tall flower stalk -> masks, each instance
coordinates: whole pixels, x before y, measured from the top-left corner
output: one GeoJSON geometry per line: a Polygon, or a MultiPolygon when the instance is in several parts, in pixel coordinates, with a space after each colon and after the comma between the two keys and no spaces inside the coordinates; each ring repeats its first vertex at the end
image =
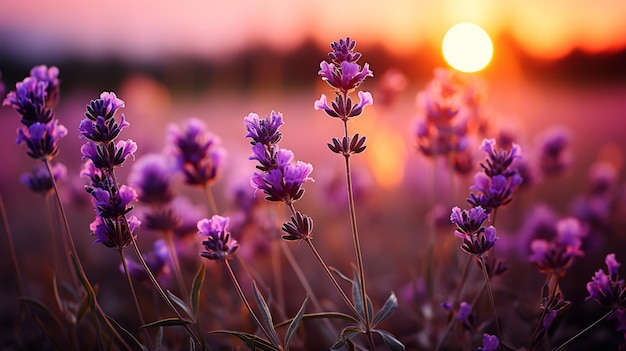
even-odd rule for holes
{"type": "MultiPolygon", "coordinates": [[[[350,95],[364,82],[367,77],[372,77],[373,73],[369,68],[369,64],[365,63],[362,68],[357,62],[361,57],[361,53],[354,50],[357,42],[348,37],[331,43],[332,52],[328,54],[332,62],[321,61],[319,75],[333,88],[335,97],[331,104],[328,104],[326,95],[322,94],[319,100],[315,101],[314,108],[318,110],[323,110],[328,116],[340,119],[343,123],[344,135],[341,140],[334,138],[328,145],[331,151],[344,156],[351,228],[357,263],[358,278],[361,289],[361,303],[367,307],[367,297],[362,254],[358,230],[352,182],[352,177],[350,163],[350,156],[364,151],[366,138],[356,134],[350,138],[348,130],[348,121],[361,114],[364,108],[374,102],[370,92],[358,91],[359,102],[354,104],[350,95]]],[[[364,322],[371,345],[371,318],[370,313],[366,307],[364,313],[364,322]]]]}

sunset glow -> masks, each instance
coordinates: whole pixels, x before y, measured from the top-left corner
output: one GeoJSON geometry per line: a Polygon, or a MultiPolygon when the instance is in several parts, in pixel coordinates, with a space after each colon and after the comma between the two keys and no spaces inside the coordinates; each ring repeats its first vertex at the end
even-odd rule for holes
{"type": "Polygon", "coordinates": [[[492,58],[493,50],[493,44],[488,34],[478,25],[471,23],[460,23],[451,27],[446,33],[443,39],[442,46],[443,55],[447,62],[454,68],[463,72],[476,72],[481,70],[486,67],[492,58]]]}

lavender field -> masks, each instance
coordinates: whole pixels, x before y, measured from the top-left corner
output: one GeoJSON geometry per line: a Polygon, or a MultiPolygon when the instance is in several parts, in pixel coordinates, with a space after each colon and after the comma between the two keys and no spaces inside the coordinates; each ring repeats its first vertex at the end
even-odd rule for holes
{"type": "Polygon", "coordinates": [[[3,79],[0,140],[4,164],[0,169],[3,218],[0,346],[7,350],[35,349],[284,350],[358,349],[363,350],[550,350],[625,349],[626,297],[619,262],[625,262],[626,191],[624,180],[626,81],[568,81],[518,73],[504,77],[497,71],[469,74],[437,67],[420,76],[369,66],[368,51],[342,38],[309,69],[303,85],[263,87],[263,71],[245,91],[212,89],[185,95],[146,73],[130,73],[119,85],[64,88],[64,66],[37,66],[14,82],[3,79]]]}

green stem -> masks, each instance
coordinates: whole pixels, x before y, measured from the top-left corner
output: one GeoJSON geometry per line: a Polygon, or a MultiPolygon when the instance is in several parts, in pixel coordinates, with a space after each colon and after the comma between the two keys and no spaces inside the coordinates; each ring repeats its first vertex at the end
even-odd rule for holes
{"type": "Polygon", "coordinates": [[[184,300],[189,304],[189,296],[184,280],[177,253],[176,247],[174,241],[173,234],[171,230],[167,230],[164,234],[165,238],[169,251],[172,261],[174,269],[174,273],[176,277],[180,292],[184,300]]]}
{"type": "Polygon", "coordinates": [[[236,289],[239,296],[258,326],[268,339],[269,340],[274,340],[269,332],[265,327],[260,321],[254,312],[252,308],[244,294],[242,289],[236,278],[232,269],[227,259],[221,261],[223,261],[227,269],[230,278],[236,289]]]}
{"type": "MultiPolygon", "coordinates": [[[[51,180],[53,187],[56,200],[67,237],[69,245],[69,255],[73,256],[76,263],[77,264],[71,265],[76,267],[75,271],[80,275],[81,280],[83,280],[90,286],[91,286],[81,262],[79,258],[75,243],[74,243],[66,213],[59,194],[57,184],[53,174],[49,160],[47,158],[43,160],[51,180]]],[[[94,301],[97,311],[91,311],[94,313],[99,313],[101,317],[114,335],[127,349],[131,349],[128,345],[109,321],[100,306],[97,299],[94,301]]]]}
{"type": "Polygon", "coordinates": [[[350,309],[351,309],[355,316],[363,322],[363,318],[358,312],[355,307],[338,283],[336,279],[318,252],[310,239],[305,239],[305,241],[312,252],[337,290],[340,294],[343,299],[350,309]]]}
{"type": "Polygon", "coordinates": [[[502,336],[496,309],[495,305],[495,301],[492,288],[487,270],[485,262],[484,257],[479,257],[481,266],[487,287],[491,308],[494,319],[496,330],[497,336],[499,340],[502,340],[502,336]]]}
{"type": "Polygon", "coordinates": [[[551,350],[554,351],[558,351],[562,349],[571,342],[573,341],[594,327],[602,321],[607,318],[614,312],[615,312],[615,309],[612,309],[609,311],[593,323],[581,331],[571,338],[566,341],[558,347],[551,350]]]}
{"type": "Polygon", "coordinates": [[[212,189],[209,185],[205,184],[203,187],[209,207],[210,210],[212,214],[217,214],[219,213],[218,209],[212,189]]]}
{"type": "Polygon", "coordinates": [[[17,288],[18,296],[23,297],[25,292],[20,267],[18,263],[16,252],[12,237],[4,204],[1,194],[0,195],[0,213],[4,225],[5,233],[7,237],[8,244],[12,262],[16,273],[17,288]]]}
{"type": "MultiPolygon", "coordinates": [[[[134,303],[136,309],[139,317],[140,322],[142,326],[146,324],[141,309],[137,296],[130,274],[123,249],[120,249],[119,252],[120,256],[123,266],[125,274],[131,293],[134,303]]],[[[150,344],[150,348],[154,348],[151,344],[151,338],[147,328],[143,328],[147,343],[150,344]]]]}
{"type": "MultiPolygon", "coordinates": [[[[132,245],[134,249],[135,253],[148,276],[155,288],[178,319],[184,320],[156,279],[150,270],[145,261],[137,244],[135,237],[131,234],[132,245]]],[[[193,333],[188,324],[183,324],[183,326],[191,338],[193,338],[196,343],[200,345],[204,345],[195,333],[193,333]]]]}

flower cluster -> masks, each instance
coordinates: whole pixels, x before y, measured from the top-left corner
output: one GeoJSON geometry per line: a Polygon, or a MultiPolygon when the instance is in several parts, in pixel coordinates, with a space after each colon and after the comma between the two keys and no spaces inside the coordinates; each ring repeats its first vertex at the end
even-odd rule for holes
{"type": "Polygon", "coordinates": [[[220,146],[221,142],[219,138],[208,131],[204,122],[196,118],[190,118],[183,123],[182,127],[175,124],[170,124],[168,128],[168,136],[172,154],[175,158],[177,168],[184,174],[185,182],[190,185],[199,186],[209,186],[217,180],[222,167],[225,155],[224,149],[220,146]]]}
{"type": "Polygon", "coordinates": [[[360,101],[355,104],[349,94],[364,82],[367,77],[373,77],[373,73],[369,68],[369,64],[365,63],[362,68],[357,62],[361,58],[361,53],[354,51],[357,42],[348,38],[331,43],[332,52],[327,55],[331,58],[331,62],[322,61],[320,65],[320,70],[317,74],[335,90],[335,99],[329,106],[325,94],[321,95],[320,99],[315,102],[314,107],[317,110],[323,110],[329,116],[346,121],[351,118],[360,115],[365,107],[373,103],[372,95],[368,92],[359,91],[358,94],[360,101]]]}
{"type": "Polygon", "coordinates": [[[521,148],[513,142],[511,150],[495,150],[495,139],[484,139],[480,149],[486,152],[488,156],[485,162],[480,164],[484,171],[476,173],[474,179],[474,183],[470,189],[472,192],[467,200],[472,206],[480,206],[485,209],[488,213],[497,208],[506,205],[512,201],[512,195],[515,188],[521,184],[523,179],[517,170],[511,166],[515,159],[521,157],[521,148]]]}
{"type": "MultiPolygon", "coordinates": [[[[154,275],[161,280],[165,280],[170,272],[169,260],[170,256],[169,250],[164,239],[161,239],[154,242],[153,249],[150,253],[142,255],[147,266],[154,275]]],[[[140,282],[150,284],[149,277],[145,269],[140,263],[130,258],[126,258],[126,263],[130,276],[140,282]]],[[[123,263],[120,263],[120,271],[124,272],[124,267],[123,263]]]]}
{"type": "Polygon", "coordinates": [[[626,288],[624,284],[624,280],[619,278],[618,270],[621,264],[616,260],[614,252],[606,256],[605,261],[608,270],[608,274],[601,269],[596,272],[591,281],[587,283],[586,287],[589,294],[586,300],[592,299],[597,301],[600,304],[609,308],[618,308],[622,309],[626,308],[626,288]]]}
{"type": "Polygon", "coordinates": [[[465,151],[470,143],[467,137],[468,117],[463,102],[463,93],[466,83],[461,73],[440,68],[435,71],[435,77],[430,81],[425,90],[419,94],[417,100],[423,119],[418,120],[415,127],[418,148],[425,156],[452,155],[465,151]]]}
{"type": "MultiPolygon", "coordinates": [[[[53,180],[45,166],[46,165],[41,164],[35,167],[34,167],[31,173],[24,173],[19,180],[33,192],[47,197],[53,190],[53,180]]],[[[54,181],[58,181],[67,177],[67,169],[63,164],[57,163],[51,167],[52,174],[54,181]]]]}
{"type": "Polygon", "coordinates": [[[83,159],[87,159],[80,174],[90,180],[90,184],[86,188],[87,192],[91,194],[93,204],[97,213],[96,218],[90,225],[91,233],[97,237],[96,242],[100,242],[107,247],[114,248],[121,250],[131,244],[134,230],[141,224],[135,216],[125,217],[132,209],[130,203],[136,200],[137,194],[133,188],[125,185],[119,186],[115,177],[114,168],[121,166],[129,156],[133,156],[138,146],[131,140],[120,141],[114,142],[121,130],[129,125],[123,114],[120,122],[116,122],[115,115],[118,109],[124,106],[124,101],[120,99],[112,92],[103,92],[98,99],[91,101],[87,108],[85,119],[80,122],[79,129],[80,135],[88,140],[81,148],[83,159]]]}
{"type": "MultiPolygon", "coordinates": [[[[262,119],[255,113],[251,113],[243,119],[247,130],[246,138],[250,138],[253,153],[248,159],[260,162],[256,167],[260,172],[254,172],[251,178],[251,185],[257,190],[261,190],[265,193],[267,201],[283,202],[290,206],[304,195],[303,183],[312,179],[310,175],[313,169],[311,164],[300,161],[292,162],[294,155],[292,151],[280,148],[278,143],[282,138],[279,127],[284,124],[282,114],[272,111],[269,117],[262,119]]],[[[296,212],[292,217],[292,221],[284,224],[283,230],[288,234],[282,237],[288,240],[294,240],[310,238],[313,224],[312,219],[306,215],[296,212]]]]}
{"type": "Polygon", "coordinates": [[[531,255],[529,259],[542,273],[549,274],[555,274],[559,276],[564,276],[576,257],[583,256],[583,252],[581,249],[582,243],[582,239],[585,233],[578,220],[570,217],[560,220],[556,226],[556,236],[550,241],[543,239],[535,239],[530,243],[531,255]]]}
{"type": "Polygon", "coordinates": [[[450,217],[451,222],[456,225],[455,235],[463,240],[461,248],[466,252],[481,257],[485,257],[494,246],[498,239],[495,227],[491,226],[486,228],[482,225],[488,217],[488,212],[480,206],[466,210],[462,210],[458,207],[453,207],[450,217]]]}
{"type": "Polygon", "coordinates": [[[483,346],[477,348],[478,351],[494,351],[498,349],[500,345],[500,343],[498,337],[494,335],[491,335],[487,333],[483,334],[483,346]]]}
{"type": "Polygon", "coordinates": [[[236,240],[231,237],[231,233],[225,230],[231,220],[227,217],[223,217],[218,215],[215,215],[210,219],[205,218],[197,222],[198,235],[207,237],[207,239],[202,242],[206,250],[201,253],[201,256],[211,260],[224,260],[228,258],[238,249],[239,245],[236,240]]]}
{"type": "MultiPolygon", "coordinates": [[[[319,75],[333,88],[335,95],[335,100],[328,105],[326,94],[322,94],[319,100],[315,101],[314,106],[315,110],[323,110],[328,116],[341,119],[345,125],[348,120],[361,114],[365,107],[374,103],[370,92],[358,91],[360,101],[355,104],[349,95],[369,77],[374,76],[367,63],[362,67],[357,63],[362,53],[354,51],[357,43],[348,37],[330,44],[333,51],[328,54],[332,62],[321,61],[319,75]]],[[[332,142],[327,144],[330,150],[347,158],[352,154],[361,153],[366,149],[365,143],[366,137],[357,134],[352,137],[347,136],[347,124],[345,128],[346,133],[342,140],[333,137],[332,142]]]]}
{"type": "Polygon", "coordinates": [[[27,147],[27,154],[31,157],[37,159],[50,159],[58,154],[58,141],[67,134],[67,130],[64,126],[60,125],[54,115],[53,109],[58,103],[59,99],[60,83],[58,77],[59,71],[57,67],[37,66],[32,69],[29,77],[16,84],[16,90],[9,92],[3,102],[3,106],[12,106],[22,117],[21,121],[23,125],[17,131],[18,136],[16,141],[18,144],[25,143],[27,147]]]}

